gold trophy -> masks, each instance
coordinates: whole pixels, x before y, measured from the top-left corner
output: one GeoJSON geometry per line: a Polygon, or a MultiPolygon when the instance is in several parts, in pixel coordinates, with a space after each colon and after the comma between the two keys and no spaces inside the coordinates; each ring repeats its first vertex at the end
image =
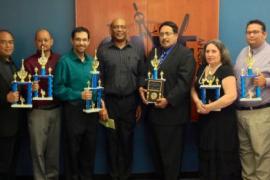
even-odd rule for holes
{"type": "Polygon", "coordinates": [[[99,66],[99,62],[96,55],[96,49],[94,59],[92,63],[92,71],[90,71],[90,79],[87,83],[87,87],[83,89],[87,90],[92,91],[92,99],[90,100],[86,100],[85,102],[85,106],[83,110],[83,112],[88,113],[93,113],[101,111],[102,107],[102,102],[101,104],[103,89],[104,89],[101,85],[100,74],[101,73],[97,70],[99,66]]]}
{"type": "Polygon", "coordinates": [[[53,80],[52,69],[50,66],[48,69],[48,74],[46,74],[46,65],[48,62],[48,57],[45,56],[44,48],[42,45],[41,56],[42,57],[38,58],[38,62],[40,65],[41,66],[40,71],[40,75],[38,71],[38,67],[34,67],[36,68],[34,69],[35,73],[33,76],[34,82],[39,82],[40,79],[46,79],[48,83],[48,87],[46,90],[42,89],[41,88],[39,93],[39,90],[35,90],[33,93],[33,100],[40,100],[38,101],[45,100],[53,100],[53,96],[52,92],[53,90],[52,85],[53,87],[53,80]]]}
{"type": "Polygon", "coordinates": [[[201,76],[200,80],[199,78],[200,88],[200,98],[203,103],[206,104],[208,103],[206,99],[207,90],[211,90],[209,89],[215,90],[215,98],[216,100],[220,98],[220,92],[221,86],[218,78],[213,74],[209,72],[208,74],[203,77],[201,76]]]}
{"type": "Polygon", "coordinates": [[[247,89],[246,86],[246,82],[248,79],[251,80],[254,78],[255,78],[260,75],[260,71],[257,67],[255,73],[254,74],[253,67],[255,61],[252,55],[252,50],[250,46],[248,48],[248,53],[246,62],[247,68],[247,72],[246,74],[244,69],[241,69],[240,82],[241,92],[240,97],[240,101],[260,101],[262,100],[261,93],[261,89],[259,86],[255,86],[250,89],[247,89]]]}
{"type": "Polygon", "coordinates": [[[13,81],[11,86],[12,92],[20,91],[24,86],[26,86],[26,97],[22,97],[24,93],[19,92],[20,95],[19,102],[13,103],[11,106],[11,107],[16,108],[32,108],[32,86],[31,77],[32,77],[25,69],[24,64],[24,60],[22,60],[21,68],[18,72],[14,74],[14,81],[13,81]],[[28,81],[26,81],[26,78],[28,78],[28,81]],[[19,88],[20,85],[22,88],[19,88]],[[18,82],[17,80],[18,77],[18,82]]]}
{"type": "Polygon", "coordinates": [[[160,61],[158,58],[157,54],[157,50],[155,49],[154,59],[151,60],[151,64],[153,68],[152,73],[150,72],[148,72],[148,78],[146,79],[147,83],[147,88],[146,99],[147,103],[155,103],[157,100],[158,99],[163,97],[164,85],[165,81],[164,77],[164,73],[162,70],[160,73],[160,78],[158,78],[158,69],[160,61]]]}

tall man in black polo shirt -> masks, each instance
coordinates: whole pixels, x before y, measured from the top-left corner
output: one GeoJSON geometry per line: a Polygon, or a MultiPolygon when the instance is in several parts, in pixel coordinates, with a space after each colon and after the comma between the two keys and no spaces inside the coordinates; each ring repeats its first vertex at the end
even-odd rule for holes
{"type": "Polygon", "coordinates": [[[104,99],[106,108],[100,113],[103,120],[107,119],[108,117],[114,119],[116,128],[115,130],[107,129],[108,151],[108,159],[111,170],[111,175],[113,180],[127,180],[130,173],[133,153],[133,133],[136,122],[140,117],[141,112],[141,108],[139,104],[138,87],[139,77],[143,70],[144,58],[136,47],[127,40],[127,30],[126,21],[120,17],[111,22],[110,30],[112,39],[110,42],[100,45],[98,52],[98,58],[100,61],[101,78],[104,85],[104,99]]]}
{"type": "Polygon", "coordinates": [[[22,118],[21,109],[11,108],[11,104],[19,100],[19,92],[11,92],[11,83],[13,80],[13,75],[16,71],[16,67],[11,59],[11,56],[14,50],[14,40],[13,36],[9,31],[5,30],[0,30],[0,118],[0,165],[0,180],[15,180],[15,167],[17,158],[16,157],[18,146],[19,122],[22,118]]]}

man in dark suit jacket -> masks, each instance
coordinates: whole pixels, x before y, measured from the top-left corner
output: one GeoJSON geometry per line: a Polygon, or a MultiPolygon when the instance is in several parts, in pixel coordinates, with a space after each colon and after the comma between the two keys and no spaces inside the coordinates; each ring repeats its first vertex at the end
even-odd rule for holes
{"type": "MultiPolygon", "coordinates": [[[[162,70],[166,80],[164,86],[164,96],[160,98],[152,105],[148,105],[148,119],[150,124],[153,146],[154,163],[155,163],[156,170],[159,174],[160,179],[165,180],[177,180],[181,168],[181,164],[183,148],[183,137],[185,124],[190,118],[190,93],[192,78],[195,67],[195,63],[192,51],[177,43],[178,35],[178,28],[176,24],[167,20],[166,22],[162,23],[159,29],[159,36],[161,47],[157,48],[157,53],[160,60],[158,70],[158,75],[162,70]]],[[[147,103],[145,98],[146,90],[142,85],[139,89],[143,101],[146,105],[147,103]]],[[[151,73],[153,68],[150,62],[154,56],[154,51],[151,51],[148,61],[149,63],[148,69],[151,73]]]]}
{"type": "Polygon", "coordinates": [[[13,79],[13,74],[17,71],[15,66],[10,58],[14,50],[14,42],[13,35],[9,31],[5,30],[0,30],[0,180],[11,180],[15,179],[15,171],[16,157],[18,146],[18,140],[19,120],[22,118],[21,111],[18,109],[11,108],[11,103],[18,101],[19,97],[19,92],[11,92],[10,86],[13,79]]]}

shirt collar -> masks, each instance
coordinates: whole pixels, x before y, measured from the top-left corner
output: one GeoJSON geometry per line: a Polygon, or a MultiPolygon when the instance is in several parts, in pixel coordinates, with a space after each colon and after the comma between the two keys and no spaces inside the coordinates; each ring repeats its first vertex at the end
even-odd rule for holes
{"type": "MultiPolygon", "coordinates": [[[[36,52],[35,56],[37,57],[41,57],[41,52],[38,50],[36,50],[36,52]]],[[[53,55],[52,49],[51,51],[50,49],[51,52],[50,57],[47,59],[51,59],[53,55]]]]}
{"type": "MultiPolygon", "coordinates": [[[[112,39],[109,43],[108,47],[113,48],[118,48],[119,49],[115,44],[112,39]]],[[[131,42],[127,40],[127,44],[126,45],[123,49],[129,47],[133,47],[133,43],[132,45],[131,42]]]]}
{"type": "Polygon", "coordinates": [[[171,46],[171,47],[164,49],[166,48],[161,48],[161,55],[165,56],[169,55],[172,50],[173,50],[176,45],[175,43],[174,45],[171,46]]]}
{"type": "Polygon", "coordinates": [[[257,48],[252,49],[253,55],[255,55],[265,48],[267,44],[266,40],[262,45],[257,48]]]}
{"type": "MultiPolygon", "coordinates": [[[[75,61],[80,61],[81,62],[80,58],[76,55],[73,49],[72,48],[69,54],[70,58],[75,61]]],[[[86,53],[84,54],[85,58],[85,61],[90,61],[91,60],[90,56],[86,53]]]]}

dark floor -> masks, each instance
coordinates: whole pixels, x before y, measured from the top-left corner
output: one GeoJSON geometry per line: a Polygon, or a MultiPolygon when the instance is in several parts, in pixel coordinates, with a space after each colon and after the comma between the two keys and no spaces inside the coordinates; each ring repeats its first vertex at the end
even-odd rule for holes
{"type": "MultiPolygon", "coordinates": [[[[130,179],[131,180],[157,180],[157,179],[154,174],[133,174],[130,179]]],[[[181,180],[199,180],[198,175],[198,174],[194,172],[195,173],[182,173],[181,176],[181,180]]],[[[95,180],[110,180],[110,177],[107,175],[96,175],[95,178],[95,180]]],[[[17,180],[32,180],[34,179],[30,176],[21,176],[17,177],[17,180]]],[[[64,180],[63,176],[62,178],[61,176],[59,180],[64,180]]]]}

